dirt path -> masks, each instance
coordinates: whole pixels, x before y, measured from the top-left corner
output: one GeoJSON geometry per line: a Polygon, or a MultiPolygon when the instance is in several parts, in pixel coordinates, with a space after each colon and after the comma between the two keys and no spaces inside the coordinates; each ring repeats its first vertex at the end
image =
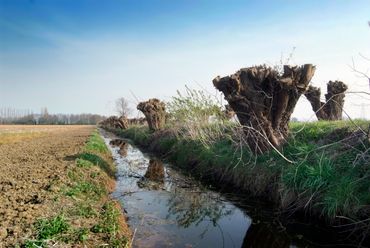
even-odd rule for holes
{"type": "Polygon", "coordinates": [[[12,246],[21,243],[31,235],[32,225],[37,218],[49,216],[57,210],[53,200],[58,190],[58,185],[67,178],[66,172],[68,168],[74,165],[74,160],[68,158],[80,152],[86,140],[93,130],[93,126],[0,126],[0,247],[12,246]]]}

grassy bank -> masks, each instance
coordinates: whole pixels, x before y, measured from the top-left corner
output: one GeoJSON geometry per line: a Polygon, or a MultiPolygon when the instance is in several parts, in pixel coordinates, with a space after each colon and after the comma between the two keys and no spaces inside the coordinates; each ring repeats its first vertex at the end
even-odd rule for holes
{"type": "Polygon", "coordinates": [[[56,185],[50,184],[47,190],[49,190],[57,192],[54,199],[56,212],[54,216],[47,218],[39,219],[34,225],[34,236],[25,241],[22,247],[51,247],[55,245],[66,247],[99,247],[103,246],[112,247],[129,247],[130,233],[121,211],[120,205],[109,198],[108,193],[113,191],[115,186],[115,169],[110,152],[97,131],[94,131],[79,154],[66,158],[74,161],[74,166],[67,168],[66,174],[66,179],[63,184],[56,185]]]}
{"type": "MultiPolygon", "coordinates": [[[[336,122],[291,123],[291,137],[281,151],[282,155],[275,151],[258,156],[254,156],[245,145],[241,145],[235,137],[235,125],[231,123],[223,124],[221,129],[217,127],[219,135],[215,135],[211,142],[205,143],[203,138],[196,139],[180,135],[170,128],[152,134],[147,127],[131,127],[126,130],[113,130],[118,134],[149,150],[165,157],[177,166],[185,169],[194,175],[211,181],[216,184],[230,186],[236,191],[248,192],[252,196],[265,199],[274,203],[283,210],[288,212],[303,211],[310,215],[322,218],[330,224],[345,219],[347,223],[362,227],[368,225],[370,198],[370,184],[369,139],[359,128],[368,131],[369,122],[362,121],[352,122],[340,121],[336,122]],[[364,220],[359,225],[358,220],[364,220]]],[[[206,129],[213,129],[211,123],[206,129]]]]}

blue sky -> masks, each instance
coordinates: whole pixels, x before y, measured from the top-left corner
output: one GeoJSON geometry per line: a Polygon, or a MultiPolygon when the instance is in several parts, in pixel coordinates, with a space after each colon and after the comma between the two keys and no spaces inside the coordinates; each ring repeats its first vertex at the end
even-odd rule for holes
{"type": "MultiPolygon", "coordinates": [[[[128,98],[134,109],[136,102],[135,96],[141,100],[153,97],[167,100],[186,84],[192,87],[200,87],[212,93],[216,93],[211,81],[215,76],[232,74],[240,68],[262,63],[274,65],[294,51],[291,64],[311,63],[317,65],[317,71],[312,83],[325,88],[326,81],[339,79],[347,83],[352,91],[369,90],[366,80],[355,75],[349,67],[353,58],[359,70],[366,71],[370,66],[358,53],[370,57],[370,28],[367,23],[370,19],[370,1],[343,1],[295,1],[291,0],[271,1],[188,1],[60,0],[0,0],[0,107],[31,108],[37,113],[41,107],[47,106],[50,112],[78,113],[85,112],[112,114],[115,99],[122,96],[128,98]]],[[[360,117],[362,113],[357,104],[370,104],[370,100],[349,94],[345,108],[353,117],[360,117]]],[[[308,118],[312,115],[310,107],[302,96],[294,115],[300,118],[308,118]]]]}

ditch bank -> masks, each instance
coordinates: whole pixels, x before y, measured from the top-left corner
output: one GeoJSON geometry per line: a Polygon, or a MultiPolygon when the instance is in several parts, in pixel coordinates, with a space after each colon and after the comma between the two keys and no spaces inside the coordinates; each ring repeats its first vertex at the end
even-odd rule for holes
{"type": "MultiPolygon", "coordinates": [[[[287,229],[291,229],[293,233],[298,229],[302,233],[306,233],[303,237],[318,246],[347,246],[366,247],[368,243],[366,203],[370,198],[367,198],[369,185],[362,181],[368,174],[362,163],[355,167],[348,166],[348,162],[358,155],[359,146],[354,140],[359,137],[351,137],[345,123],[320,123],[316,126],[307,123],[303,132],[296,132],[302,129],[301,125],[292,126],[292,132],[296,134],[294,138],[288,145],[284,147],[284,152],[290,160],[295,161],[298,165],[288,163],[274,152],[256,157],[251,156],[246,150],[235,148],[232,140],[224,139],[219,140],[207,147],[200,142],[178,138],[170,129],[152,133],[145,127],[134,127],[124,130],[109,130],[122,137],[132,140],[136,145],[165,159],[192,176],[220,191],[242,196],[247,201],[256,200],[264,202],[268,209],[273,209],[274,215],[287,229]],[[342,143],[338,142],[339,138],[352,146],[357,145],[357,149],[348,150],[342,143]],[[324,155],[337,151],[335,160],[324,155]],[[328,146],[324,151],[317,149],[323,146],[328,146]],[[347,150],[338,157],[338,151],[342,151],[347,150]],[[321,138],[327,136],[326,144],[321,138]],[[352,185],[357,181],[360,177],[359,184],[352,185]]],[[[226,128],[225,133],[231,131],[226,128]]],[[[367,148],[368,144],[362,144],[367,148]]]]}
{"type": "MultiPolygon", "coordinates": [[[[31,234],[22,238],[20,247],[30,248],[45,247],[130,247],[131,232],[128,226],[120,204],[111,197],[110,193],[116,188],[115,173],[116,169],[110,152],[97,131],[94,131],[90,129],[89,135],[84,133],[78,145],[68,150],[74,150],[75,153],[68,152],[64,158],[57,157],[52,153],[47,156],[43,155],[39,159],[51,158],[53,160],[62,161],[64,166],[58,171],[57,175],[48,178],[50,182],[40,191],[49,193],[52,199],[50,202],[50,212],[44,214],[33,223],[31,234]]],[[[68,146],[69,142],[67,138],[64,146],[68,146]]],[[[43,174],[41,170],[39,174],[43,174]]],[[[78,133],[75,135],[82,135],[78,133]]]]}

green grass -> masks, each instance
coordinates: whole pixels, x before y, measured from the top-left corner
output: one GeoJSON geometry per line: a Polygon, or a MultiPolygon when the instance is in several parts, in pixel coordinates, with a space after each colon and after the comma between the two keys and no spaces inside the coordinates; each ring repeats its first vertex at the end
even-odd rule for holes
{"type": "Polygon", "coordinates": [[[79,157],[76,162],[78,167],[91,167],[89,166],[94,165],[98,166],[106,172],[110,177],[115,178],[115,172],[116,174],[115,168],[111,166],[111,164],[104,160],[101,156],[101,155],[93,153],[94,152],[85,152],[81,154],[80,153],[79,157]]]}
{"type": "Polygon", "coordinates": [[[20,247],[25,248],[35,248],[46,247],[46,245],[45,241],[41,240],[26,240],[24,244],[20,247]]]}
{"type": "Polygon", "coordinates": [[[66,232],[70,227],[65,218],[63,215],[59,215],[51,219],[42,219],[37,222],[35,226],[35,227],[37,231],[37,238],[39,239],[43,239],[43,240],[52,238],[59,234],[66,232]]]}
{"type": "Polygon", "coordinates": [[[68,196],[77,196],[83,194],[83,195],[87,195],[91,197],[96,197],[98,200],[102,195],[107,193],[105,189],[101,186],[96,183],[89,182],[85,181],[82,182],[76,182],[74,186],[71,187],[64,193],[68,196]]]}
{"type": "Polygon", "coordinates": [[[58,235],[65,233],[70,229],[70,226],[63,215],[59,215],[55,217],[48,219],[40,219],[36,222],[35,226],[36,232],[37,233],[36,240],[27,240],[23,246],[27,248],[46,247],[46,240],[51,240],[58,239],[58,235]]]}
{"type": "Polygon", "coordinates": [[[86,145],[85,144],[85,149],[88,151],[98,152],[103,153],[105,153],[109,151],[106,145],[105,144],[103,139],[97,131],[94,131],[92,135],[90,137],[86,145]]]}
{"type": "Polygon", "coordinates": [[[80,242],[84,242],[84,241],[88,240],[89,234],[89,230],[86,228],[80,228],[76,230],[75,229],[74,236],[75,234],[75,239],[80,242]]]}
{"type": "Polygon", "coordinates": [[[124,129],[112,129],[110,130],[120,135],[122,135],[126,137],[129,137],[136,142],[136,143],[144,146],[144,145],[148,144],[149,141],[152,133],[147,127],[141,126],[133,126],[128,129],[122,130],[124,129]]]}
{"type": "Polygon", "coordinates": [[[118,223],[117,218],[120,214],[116,208],[114,207],[113,203],[109,202],[109,203],[104,204],[101,211],[102,221],[94,226],[92,227],[92,231],[98,233],[105,233],[116,234],[118,230],[118,223]]]}
{"type": "Polygon", "coordinates": [[[95,217],[98,215],[98,214],[92,205],[94,204],[90,198],[89,200],[77,203],[75,207],[71,209],[70,214],[72,216],[77,216],[86,218],[95,217]]]}
{"type": "MultiPolygon", "coordinates": [[[[310,142],[319,140],[325,136],[335,131],[339,130],[339,134],[345,131],[354,131],[359,127],[365,130],[369,130],[369,121],[363,120],[354,120],[353,122],[347,121],[327,121],[305,122],[292,122],[289,124],[291,133],[294,138],[299,140],[302,142],[310,142]]],[[[337,139],[341,138],[340,134],[337,139]]]]}
{"type": "Polygon", "coordinates": [[[103,205],[100,215],[101,215],[101,222],[95,225],[91,228],[91,231],[95,233],[103,233],[108,234],[107,240],[110,243],[111,247],[125,247],[129,244],[129,240],[125,237],[119,237],[118,238],[117,233],[119,229],[119,225],[118,218],[121,213],[119,211],[114,205],[111,201],[103,205]]]}
{"type": "Polygon", "coordinates": [[[76,166],[78,167],[85,168],[89,168],[93,166],[94,165],[91,161],[80,158],[77,158],[76,161],[76,166]]]}
{"type": "Polygon", "coordinates": [[[287,166],[282,174],[283,178],[281,179],[288,188],[293,188],[297,190],[302,192],[308,190],[314,192],[321,190],[324,186],[328,184],[335,179],[336,174],[331,160],[327,158],[323,154],[315,158],[311,158],[306,160],[301,163],[294,166],[287,166]]]}
{"type": "Polygon", "coordinates": [[[82,180],[83,178],[83,174],[82,172],[77,170],[78,169],[73,168],[73,169],[68,170],[67,175],[70,180],[75,181],[82,180]]]}
{"type": "Polygon", "coordinates": [[[357,120],[353,123],[348,121],[337,121],[333,122],[323,121],[311,123],[291,123],[292,137],[288,144],[284,148],[284,154],[296,164],[286,164],[278,158],[282,164],[281,181],[284,190],[294,192],[297,196],[297,200],[302,203],[302,208],[307,207],[325,217],[330,222],[334,220],[339,216],[343,216],[355,219],[361,218],[366,206],[370,204],[370,195],[368,182],[370,175],[370,167],[365,165],[370,161],[363,161],[354,166],[353,162],[360,153],[365,151],[370,148],[370,144],[366,141],[362,144],[358,144],[351,148],[343,148],[343,145],[338,142],[360,128],[366,130],[370,123],[365,121],[357,120]]]}

